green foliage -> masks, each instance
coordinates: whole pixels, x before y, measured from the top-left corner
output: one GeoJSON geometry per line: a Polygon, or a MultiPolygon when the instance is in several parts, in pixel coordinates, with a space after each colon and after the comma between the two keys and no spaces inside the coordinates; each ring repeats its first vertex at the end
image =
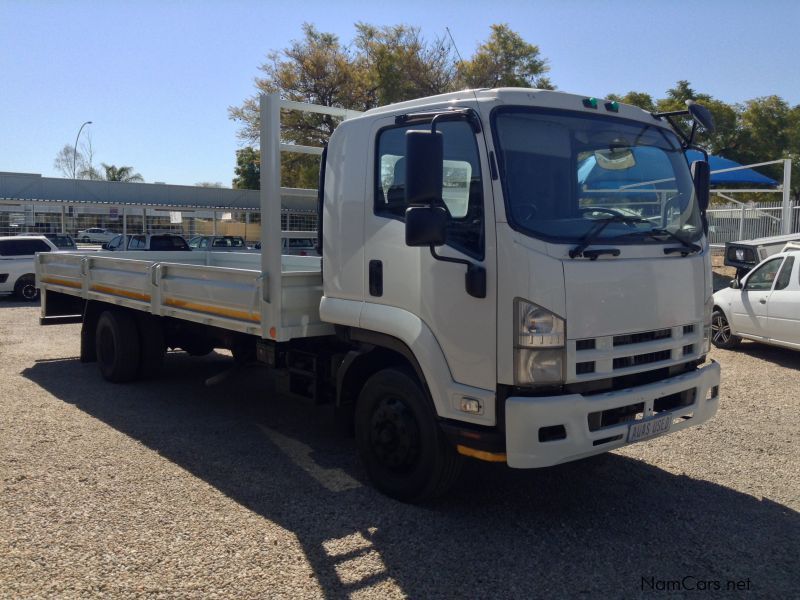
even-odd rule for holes
{"type": "Polygon", "coordinates": [[[614,94],[608,94],[607,99],[639,107],[650,112],[654,112],[657,109],[655,103],[651,95],[646,93],[631,91],[624,95],[614,94]]]}
{"type": "Polygon", "coordinates": [[[124,166],[118,167],[114,165],[109,165],[105,163],[101,163],[101,164],[105,172],[104,180],[108,181],[125,182],[129,183],[138,182],[144,182],[143,177],[138,173],[134,172],[133,166],[124,166]]]}
{"type": "Polygon", "coordinates": [[[362,84],[366,103],[369,107],[378,106],[415,98],[439,94],[452,90],[455,76],[455,66],[452,61],[450,45],[441,37],[429,43],[422,38],[419,28],[402,25],[379,28],[365,23],[356,23],[357,34],[354,43],[358,53],[354,61],[358,70],[363,75],[358,82],[362,84]]]}
{"type": "Polygon", "coordinates": [[[491,33],[489,39],[479,46],[471,60],[457,63],[458,78],[466,87],[477,88],[512,87],[530,87],[544,89],[554,89],[553,84],[545,75],[549,70],[546,59],[541,57],[538,46],[526,42],[506,24],[496,24],[491,26],[491,33]]]}
{"type": "Polygon", "coordinates": [[[248,146],[236,151],[236,159],[235,176],[232,182],[232,187],[236,189],[260,189],[260,152],[251,146],[248,146]]]}

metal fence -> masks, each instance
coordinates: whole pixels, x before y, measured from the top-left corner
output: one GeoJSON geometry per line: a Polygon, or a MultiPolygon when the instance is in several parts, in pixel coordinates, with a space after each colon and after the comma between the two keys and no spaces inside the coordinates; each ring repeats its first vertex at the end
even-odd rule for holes
{"type": "MultiPolygon", "coordinates": [[[[724,206],[715,206],[707,211],[709,226],[709,240],[712,245],[722,245],[726,242],[730,241],[754,239],[763,237],[779,235],[783,232],[782,223],[782,202],[761,202],[748,204],[736,204],[732,203],[724,206]]],[[[790,210],[791,226],[790,233],[800,233],[800,203],[794,202],[790,210]]]]}

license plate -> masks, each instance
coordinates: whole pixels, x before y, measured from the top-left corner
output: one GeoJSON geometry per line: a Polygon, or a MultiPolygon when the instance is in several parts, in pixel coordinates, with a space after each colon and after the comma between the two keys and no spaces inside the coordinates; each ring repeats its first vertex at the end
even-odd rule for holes
{"type": "Polygon", "coordinates": [[[639,441],[663,434],[669,431],[672,423],[672,414],[650,419],[630,425],[628,435],[627,442],[630,443],[639,441]]]}

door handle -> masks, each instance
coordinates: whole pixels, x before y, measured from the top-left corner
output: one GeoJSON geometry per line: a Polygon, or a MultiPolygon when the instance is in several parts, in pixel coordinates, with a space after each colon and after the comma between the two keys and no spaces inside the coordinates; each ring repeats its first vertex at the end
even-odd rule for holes
{"type": "Polygon", "coordinates": [[[383,265],[381,260],[369,260],[369,292],[371,296],[380,297],[383,295],[383,265]]]}
{"type": "Polygon", "coordinates": [[[766,298],[763,298],[759,299],[759,301],[761,304],[766,304],[767,301],[766,298]]]}

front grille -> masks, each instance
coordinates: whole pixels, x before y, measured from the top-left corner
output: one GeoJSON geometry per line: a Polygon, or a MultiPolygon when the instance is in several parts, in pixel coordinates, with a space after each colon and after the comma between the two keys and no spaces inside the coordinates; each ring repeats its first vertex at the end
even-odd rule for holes
{"type": "Polygon", "coordinates": [[[667,328],[668,329],[663,329],[638,333],[614,336],[613,341],[614,347],[647,342],[669,338],[673,335],[671,329],[667,328]]]}
{"type": "Polygon", "coordinates": [[[661,367],[676,365],[696,357],[701,348],[702,327],[699,322],[695,322],[645,331],[612,334],[593,338],[581,338],[569,342],[568,353],[570,363],[568,368],[569,378],[575,381],[587,382],[608,377],[617,377],[661,367]]]}
{"type": "Polygon", "coordinates": [[[576,374],[580,375],[583,374],[595,373],[595,364],[592,360],[587,362],[576,363],[576,374]]]}
{"type": "Polygon", "coordinates": [[[616,358],[613,360],[613,369],[622,369],[671,359],[671,350],[664,350],[662,351],[616,358]]]}

